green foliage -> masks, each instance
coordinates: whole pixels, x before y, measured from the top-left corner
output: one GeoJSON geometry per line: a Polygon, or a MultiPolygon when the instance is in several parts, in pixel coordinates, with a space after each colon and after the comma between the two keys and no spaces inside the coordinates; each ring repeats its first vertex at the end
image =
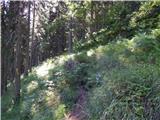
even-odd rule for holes
{"type": "MultiPolygon", "coordinates": [[[[158,120],[160,112],[160,92],[160,32],[159,15],[157,9],[159,9],[159,1],[143,2],[138,10],[139,3],[136,4],[137,7],[133,7],[131,3],[125,2],[115,2],[112,4],[109,3],[107,7],[103,7],[103,4],[98,4],[94,3],[93,11],[100,11],[98,17],[93,20],[87,14],[91,9],[92,1],[84,1],[82,2],[68,2],[68,7],[73,14],[74,23],[77,23],[74,21],[80,21],[84,24],[91,25],[96,29],[92,36],[86,36],[91,33],[85,33],[85,41],[77,40],[74,44],[75,54],[63,55],[49,59],[37,67],[33,68],[31,72],[25,77],[21,79],[22,83],[21,95],[21,102],[18,106],[14,105],[13,98],[13,87],[11,84],[7,94],[2,97],[2,119],[9,120],[19,119],[26,120],[60,120],[64,118],[64,114],[70,112],[78,97],[78,88],[83,86],[87,91],[87,105],[84,109],[89,115],[89,120],[103,120],[107,119],[111,120],[113,119],[117,120],[121,119],[130,120],[141,120],[145,119],[152,120],[158,120]],[[99,29],[93,25],[101,25],[105,25],[99,29]],[[101,10],[105,13],[102,15],[101,10]],[[136,9],[137,11],[132,14],[136,9]]],[[[56,33],[58,28],[63,26],[70,16],[64,15],[49,24],[45,27],[45,33],[43,37],[43,42],[40,49],[48,50],[52,44],[49,45],[49,36],[59,35],[56,33]]],[[[72,31],[76,33],[76,29],[72,31]]]]}
{"type": "MultiPolygon", "coordinates": [[[[77,97],[77,90],[80,85],[86,86],[84,87],[88,89],[88,100],[86,110],[89,114],[91,120],[104,119],[157,119],[159,112],[159,107],[158,103],[160,102],[159,93],[160,76],[159,62],[158,60],[153,63],[147,60],[153,58],[158,59],[159,47],[159,43],[158,33],[155,29],[150,35],[140,34],[132,38],[131,40],[125,39],[110,43],[105,46],[100,46],[96,49],[86,52],[82,52],[78,54],[58,57],[52,60],[49,60],[45,62],[40,66],[33,69],[29,75],[23,79],[22,100],[20,105],[21,115],[20,117],[27,120],[35,120],[39,119],[40,120],[53,119],[58,120],[63,118],[65,113],[71,109],[75,102],[77,97]],[[42,72],[46,70],[49,71],[44,76],[38,72],[42,72]]],[[[9,107],[11,111],[1,115],[3,119],[4,118],[8,120],[15,114],[15,117],[18,118],[18,111],[9,105],[11,102],[11,98],[5,98],[9,100],[2,104],[9,107]]],[[[5,107],[1,107],[4,109],[5,107]]]]}
{"type": "Polygon", "coordinates": [[[64,115],[62,115],[66,112],[65,109],[65,105],[61,104],[63,105],[59,105],[55,113],[56,117],[57,120],[62,119],[63,119],[64,115]]]}
{"type": "Polygon", "coordinates": [[[19,120],[19,118],[20,108],[19,110],[20,106],[19,105],[15,106],[14,105],[14,98],[13,94],[14,96],[13,92],[12,88],[13,90],[13,86],[11,86],[6,94],[7,95],[2,96],[1,99],[1,112],[2,110],[1,115],[1,119],[10,120],[17,120],[17,117],[19,120]]]}
{"type": "Polygon", "coordinates": [[[65,23],[65,18],[60,18],[62,19],[58,18],[57,19],[47,26],[46,27],[46,34],[50,34],[48,33],[52,34],[56,32],[58,28],[62,27],[65,23]]]}
{"type": "Polygon", "coordinates": [[[138,57],[143,61],[148,60],[146,61],[154,62],[156,61],[151,61],[152,58],[152,60],[156,58],[154,57],[157,57],[159,54],[160,49],[158,48],[160,48],[159,43],[159,41],[157,39],[156,40],[154,36],[144,35],[143,34],[141,35],[136,36],[133,38],[133,42],[134,40],[136,44],[135,43],[134,50],[135,54],[137,54],[137,58],[138,57]]]}
{"type": "Polygon", "coordinates": [[[89,109],[88,111],[90,112],[91,120],[94,120],[102,118],[105,119],[147,119],[156,118],[155,114],[158,115],[157,110],[160,110],[159,106],[155,106],[160,102],[159,94],[158,90],[160,90],[158,86],[160,84],[159,81],[159,69],[158,67],[145,64],[140,64],[138,65],[132,65],[128,66],[124,69],[125,68],[121,69],[114,68],[106,73],[103,78],[105,83],[100,87],[95,88],[93,92],[90,93],[88,103],[89,103],[87,108],[89,109]],[[153,103],[151,101],[158,101],[153,103]]]}
{"type": "Polygon", "coordinates": [[[138,30],[139,31],[143,32],[146,31],[150,31],[151,28],[155,28],[159,26],[160,24],[160,20],[159,22],[160,16],[159,12],[160,10],[160,1],[149,1],[151,2],[146,2],[141,5],[138,11],[133,13],[130,23],[131,27],[132,27],[138,30]]]}

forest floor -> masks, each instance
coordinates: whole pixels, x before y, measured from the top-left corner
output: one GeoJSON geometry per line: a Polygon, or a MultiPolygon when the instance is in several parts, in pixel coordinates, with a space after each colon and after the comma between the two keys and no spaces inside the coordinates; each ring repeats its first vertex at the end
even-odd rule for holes
{"type": "Polygon", "coordinates": [[[86,113],[85,108],[87,101],[87,92],[83,86],[80,86],[78,90],[78,95],[76,103],[73,105],[71,112],[70,112],[66,115],[65,116],[65,120],[86,120],[88,118],[88,114],[86,113]]]}

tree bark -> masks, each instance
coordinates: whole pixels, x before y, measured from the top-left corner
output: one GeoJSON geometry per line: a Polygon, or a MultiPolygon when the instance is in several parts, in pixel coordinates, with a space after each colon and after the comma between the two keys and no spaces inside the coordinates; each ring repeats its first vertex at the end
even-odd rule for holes
{"type": "Polygon", "coordinates": [[[31,45],[31,52],[30,65],[30,70],[31,68],[34,64],[34,58],[35,52],[34,51],[35,47],[34,49],[35,45],[35,36],[34,32],[35,26],[35,1],[33,1],[33,18],[32,31],[31,45]]]}
{"type": "Polygon", "coordinates": [[[30,35],[30,10],[31,4],[29,0],[28,5],[28,36],[26,40],[26,55],[25,66],[25,70],[24,74],[27,75],[28,74],[29,66],[29,62],[30,64],[29,59],[29,49],[30,35]]]}
{"type": "Polygon", "coordinates": [[[5,12],[4,14],[5,10],[5,3],[3,0],[2,7],[2,14],[1,18],[2,32],[1,30],[2,34],[1,36],[2,42],[1,51],[2,49],[1,55],[1,59],[2,61],[1,66],[2,64],[1,69],[2,67],[1,71],[2,70],[1,74],[2,72],[1,77],[1,95],[4,95],[7,90],[7,75],[8,69],[7,71],[8,67],[8,60],[7,55],[9,55],[8,53],[9,49],[8,51],[7,46],[5,39],[7,39],[6,35],[7,37],[8,35],[8,31],[6,30],[7,26],[6,28],[5,16],[5,12]]]}
{"type": "Polygon", "coordinates": [[[90,10],[91,18],[90,31],[90,36],[92,36],[93,30],[93,20],[94,22],[93,18],[94,20],[93,15],[93,4],[94,4],[92,0],[91,2],[91,9],[90,10]]]}
{"type": "Polygon", "coordinates": [[[21,43],[22,39],[20,29],[21,31],[21,20],[19,16],[18,19],[19,17],[18,22],[18,23],[16,31],[17,35],[16,48],[16,49],[15,53],[16,51],[15,56],[15,103],[19,103],[20,101],[20,87],[21,89],[20,82],[21,68],[21,63],[20,65],[21,59],[21,43]]]}
{"type": "Polygon", "coordinates": [[[7,81],[6,74],[7,70],[6,72],[7,67],[6,63],[7,65],[6,61],[7,63],[6,54],[3,53],[2,62],[2,75],[1,88],[1,95],[4,95],[7,90],[7,81]]]}
{"type": "Polygon", "coordinates": [[[69,27],[69,33],[68,46],[68,52],[71,53],[73,52],[72,45],[73,44],[72,41],[73,43],[72,38],[72,17],[70,18],[69,27]]]}

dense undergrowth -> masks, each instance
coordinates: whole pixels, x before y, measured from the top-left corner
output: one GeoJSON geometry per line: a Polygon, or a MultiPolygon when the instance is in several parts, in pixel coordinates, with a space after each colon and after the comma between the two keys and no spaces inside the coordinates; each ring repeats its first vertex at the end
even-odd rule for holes
{"type": "Polygon", "coordinates": [[[159,114],[160,108],[160,70],[160,51],[159,36],[157,30],[153,30],[149,35],[139,34],[129,40],[125,39],[115,42],[110,43],[104,46],[99,46],[98,48],[69,55],[63,55],[53,59],[49,59],[37,67],[33,68],[31,73],[26,77],[22,78],[22,96],[20,105],[18,107],[14,107],[11,100],[11,96],[6,96],[2,97],[2,110],[5,109],[6,113],[2,113],[2,119],[9,120],[15,118],[15,120],[19,119],[28,120],[59,120],[63,118],[65,114],[69,112],[77,99],[77,91],[79,86],[83,85],[88,92],[86,111],[90,120],[104,119],[151,119],[158,120],[160,113],[159,114]]]}
{"type": "MultiPolygon", "coordinates": [[[[87,92],[87,104],[85,111],[88,115],[90,120],[159,120],[160,116],[160,30],[159,21],[152,21],[151,18],[146,17],[144,24],[145,26],[142,23],[141,17],[145,17],[145,7],[141,7],[139,13],[135,14],[131,22],[133,29],[138,29],[130,37],[126,38],[117,37],[113,40],[105,42],[109,34],[113,33],[104,30],[100,31],[101,34],[96,36],[96,41],[86,43],[76,48],[77,51],[82,51],[74,54],[66,55],[62,55],[52,59],[49,59],[38,66],[32,69],[28,76],[22,78],[22,88],[21,92],[22,94],[20,106],[14,106],[12,89],[13,85],[11,84],[7,94],[2,97],[2,119],[7,120],[61,120],[70,111],[77,100],[77,94],[79,86],[83,86],[87,92]],[[148,27],[147,25],[147,21],[155,22],[148,27]],[[140,17],[136,15],[142,13],[140,17]],[[146,28],[151,28],[146,31],[145,33],[146,28]]],[[[151,8],[157,5],[149,2],[148,4],[153,4],[151,8]]],[[[158,17],[159,19],[159,15],[154,15],[158,17]]],[[[143,5],[147,7],[147,4],[143,5]]]]}

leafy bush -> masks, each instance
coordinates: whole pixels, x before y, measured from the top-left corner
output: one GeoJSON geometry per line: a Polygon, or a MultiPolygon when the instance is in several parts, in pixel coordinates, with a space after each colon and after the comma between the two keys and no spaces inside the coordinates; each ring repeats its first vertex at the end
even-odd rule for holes
{"type": "Polygon", "coordinates": [[[160,2],[158,1],[149,1],[151,2],[146,2],[142,4],[137,12],[134,12],[130,21],[131,27],[135,28],[136,29],[140,32],[141,30],[141,32],[144,31],[142,32],[146,31],[150,31],[152,27],[153,28],[157,28],[155,27],[159,26],[159,22],[160,14],[159,15],[160,6],[159,8],[160,2]]]}
{"type": "Polygon", "coordinates": [[[159,68],[151,65],[144,64],[142,65],[132,65],[127,68],[119,70],[114,68],[105,74],[103,79],[105,82],[102,86],[95,88],[93,92],[90,93],[88,103],[88,107],[87,107],[91,117],[90,120],[103,119],[152,119],[158,117],[159,112],[158,114],[157,112],[160,108],[158,105],[160,103],[160,99],[159,94],[160,88],[158,87],[160,84],[160,77],[159,68]]]}

